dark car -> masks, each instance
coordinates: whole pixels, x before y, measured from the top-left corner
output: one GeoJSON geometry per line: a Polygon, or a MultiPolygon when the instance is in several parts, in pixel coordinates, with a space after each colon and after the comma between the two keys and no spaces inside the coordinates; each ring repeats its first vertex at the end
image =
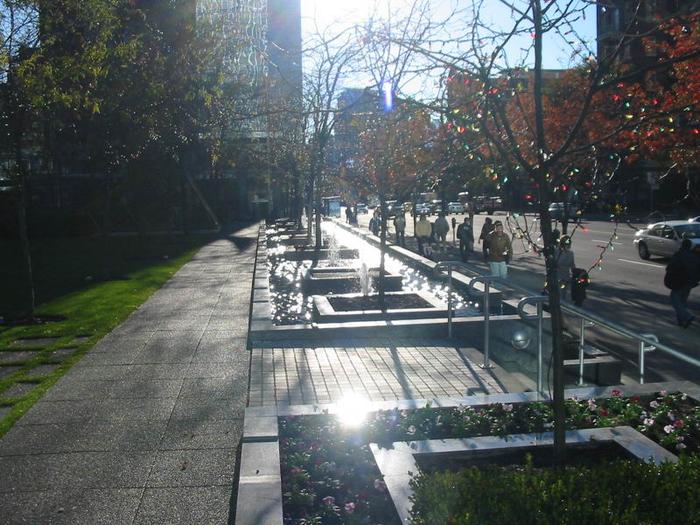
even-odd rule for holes
{"type": "Polygon", "coordinates": [[[582,212],[579,206],[575,203],[568,203],[568,205],[563,202],[554,202],[549,205],[548,209],[551,217],[551,219],[560,221],[564,219],[567,214],[569,220],[575,220],[580,218],[582,212]]]}

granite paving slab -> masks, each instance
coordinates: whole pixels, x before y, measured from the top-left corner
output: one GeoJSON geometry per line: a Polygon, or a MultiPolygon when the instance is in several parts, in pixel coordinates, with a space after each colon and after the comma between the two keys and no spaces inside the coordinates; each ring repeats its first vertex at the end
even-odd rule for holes
{"type": "Polygon", "coordinates": [[[41,364],[31,369],[26,372],[26,376],[33,378],[46,376],[52,373],[61,366],[58,364],[41,364]]]}
{"type": "Polygon", "coordinates": [[[7,523],[49,523],[53,525],[72,525],[78,523],[88,523],[96,525],[110,525],[120,523],[131,523],[136,514],[143,490],[139,489],[91,489],[58,491],[54,490],[14,493],[3,506],[9,512],[5,517],[7,523]]]}
{"type": "Polygon", "coordinates": [[[228,523],[231,492],[231,486],[214,486],[212,487],[191,487],[147,488],[144,492],[134,525],[151,525],[159,523],[204,524],[220,524],[224,525],[228,523]]]}
{"type": "Polygon", "coordinates": [[[17,363],[24,362],[30,360],[39,355],[37,351],[0,351],[0,362],[5,363],[17,363]]]}
{"type": "Polygon", "coordinates": [[[77,350],[77,348],[70,347],[72,348],[65,348],[59,349],[52,351],[49,355],[50,358],[58,360],[62,360],[73,355],[77,350]]]}
{"type": "Polygon", "coordinates": [[[235,449],[229,449],[183,450],[171,450],[158,452],[153,469],[147,482],[147,487],[182,487],[205,486],[232,486],[235,469],[237,452],[235,449]]]}
{"type": "Polygon", "coordinates": [[[15,348],[38,348],[47,346],[52,344],[57,341],[60,337],[45,337],[41,338],[22,338],[11,342],[9,346],[15,348]]]}
{"type": "Polygon", "coordinates": [[[12,374],[23,367],[19,366],[0,366],[0,379],[1,379],[12,374]]]}
{"type": "Polygon", "coordinates": [[[183,420],[171,419],[159,447],[162,450],[195,449],[237,448],[240,441],[243,419],[212,420],[208,418],[183,420]]]}
{"type": "Polygon", "coordinates": [[[11,398],[22,397],[28,394],[38,386],[38,383],[23,382],[19,382],[12,385],[7,389],[0,393],[0,399],[6,399],[11,398]]]}

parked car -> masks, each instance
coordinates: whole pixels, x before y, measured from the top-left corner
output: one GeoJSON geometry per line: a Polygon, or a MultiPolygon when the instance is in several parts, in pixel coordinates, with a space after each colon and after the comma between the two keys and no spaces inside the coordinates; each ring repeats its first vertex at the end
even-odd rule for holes
{"type": "Polygon", "coordinates": [[[637,246],[638,251],[640,258],[647,260],[652,255],[658,255],[664,257],[669,257],[675,253],[680,247],[683,238],[689,238],[694,245],[700,245],[700,223],[676,220],[654,223],[636,232],[634,242],[637,246]]]}
{"type": "Polygon", "coordinates": [[[358,203],[356,206],[356,212],[358,215],[361,214],[367,214],[368,212],[368,208],[366,204],[362,203],[358,203]]]}
{"type": "Polygon", "coordinates": [[[569,203],[567,210],[567,205],[563,202],[552,202],[548,208],[549,212],[552,219],[560,221],[564,219],[564,218],[568,211],[568,220],[574,220],[580,218],[581,210],[579,206],[575,203],[569,203]]]}
{"type": "Polygon", "coordinates": [[[479,213],[485,211],[489,214],[493,214],[494,211],[502,209],[503,206],[501,197],[495,196],[496,197],[480,195],[482,196],[477,196],[473,199],[474,213],[479,213]]]}
{"type": "Polygon", "coordinates": [[[462,203],[458,202],[449,202],[448,205],[448,209],[449,213],[463,213],[464,211],[464,207],[462,203]]]}
{"type": "Polygon", "coordinates": [[[417,203],[413,211],[413,215],[416,216],[424,215],[429,216],[431,213],[431,208],[429,204],[425,203],[417,203]]]}
{"type": "Polygon", "coordinates": [[[691,222],[700,223],[700,216],[698,216],[688,219],[688,222],[691,222]]]}
{"type": "Polygon", "coordinates": [[[398,214],[403,213],[403,205],[395,200],[387,200],[386,205],[389,218],[398,214]]]}
{"type": "Polygon", "coordinates": [[[432,213],[436,214],[440,213],[443,209],[443,201],[440,199],[433,199],[429,204],[432,213]]]}

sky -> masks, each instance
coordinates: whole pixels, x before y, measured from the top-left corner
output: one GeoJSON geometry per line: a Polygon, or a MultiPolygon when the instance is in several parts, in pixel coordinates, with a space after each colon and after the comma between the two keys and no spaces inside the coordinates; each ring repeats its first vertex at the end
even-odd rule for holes
{"type": "MultiPolygon", "coordinates": [[[[334,27],[341,28],[363,23],[377,6],[381,12],[397,13],[413,0],[301,0],[302,10],[302,35],[312,34],[316,23],[321,28],[334,27]]],[[[548,69],[561,69],[571,66],[573,62],[580,62],[582,57],[587,56],[589,50],[595,51],[596,22],[594,6],[589,6],[585,11],[585,18],[581,17],[571,27],[562,29],[563,35],[546,38],[544,44],[544,67],[548,69]],[[572,61],[572,48],[564,40],[588,43],[588,48],[580,46],[581,54],[572,61]]],[[[517,13],[505,6],[501,0],[485,0],[482,16],[489,28],[494,29],[510,27],[517,13]]],[[[525,34],[506,49],[510,65],[533,61],[531,56],[527,57],[523,50],[529,48],[531,37],[525,34]]],[[[462,8],[472,3],[468,0],[431,0],[431,7],[436,11],[436,18],[443,17],[455,7],[462,8]]],[[[412,90],[432,90],[431,84],[435,81],[424,80],[422,88],[415,81],[412,90]]],[[[527,0],[505,0],[518,6],[527,0]]],[[[590,4],[590,0],[577,0],[581,5],[590,4]]],[[[462,30],[457,26],[456,34],[462,30]]],[[[360,84],[364,81],[358,78],[360,84]]],[[[547,0],[542,1],[546,6],[547,0]]]]}

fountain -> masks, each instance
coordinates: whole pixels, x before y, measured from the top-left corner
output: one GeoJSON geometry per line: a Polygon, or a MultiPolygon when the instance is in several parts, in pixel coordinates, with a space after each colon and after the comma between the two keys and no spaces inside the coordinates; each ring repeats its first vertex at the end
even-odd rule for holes
{"type": "Polygon", "coordinates": [[[366,297],[369,295],[370,287],[370,281],[368,268],[366,263],[363,261],[358,271],[359,278],[360,282],[360,287],[362,295],[366,297]]]}

